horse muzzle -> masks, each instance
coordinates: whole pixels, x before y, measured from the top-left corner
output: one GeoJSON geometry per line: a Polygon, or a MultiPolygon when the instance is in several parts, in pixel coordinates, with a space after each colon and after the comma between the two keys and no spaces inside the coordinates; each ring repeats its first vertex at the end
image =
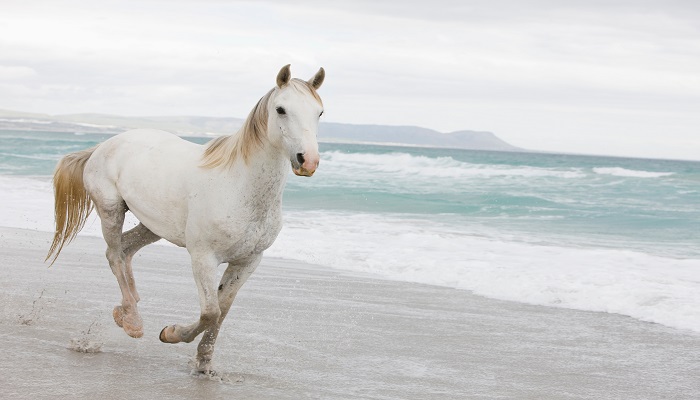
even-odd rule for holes
{"type": "Polygon", "coordinates": [[[292,160],[292,169],[296,176],[302,176],[311,177],[315,172],[319,164],[319,157],[317,154],[315,157],[302,153],[296,153],[296,160],[292,160]]]}
{"type": "Polygon", "coordinates": [[[306,168],[302,167],[301,167],[297,169],[292,168],[295,175],[299,176],[303,176],[310,177],[314,174],[315,170],[307,170],[306,168]]]}

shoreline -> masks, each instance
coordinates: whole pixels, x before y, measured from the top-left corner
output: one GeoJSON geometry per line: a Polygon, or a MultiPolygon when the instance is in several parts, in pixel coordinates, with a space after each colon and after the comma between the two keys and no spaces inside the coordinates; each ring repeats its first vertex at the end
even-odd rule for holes
{"type": "Polygon", "coordinates": [[[144,320],[145,336],[137,340],[129,338],[112,322],[111,309],[120,299],[118,286],[104,258],[104,242],[99,238],[80,236],[65,249],[52,268],[42,262],[51,234],[43,232],[0,227],[0,302],[0,340],[6,355],[0,363],[0,390],[11,398],[53,398],[64,394],[77,398],[151,398],[164,395],[173,398],[206,398],[230,396],[253,398],[604,398],[700,398],[700,364],[700,333],[683,331],[614,314],[530,305],[485,298],[462,290],[375,278],[359,273],[267,257],[240,292],[221,331],[214,357],[214,367],[221,375],[220,381],[191,376],[188,363],[198,343],[168,345],[158,342],[157,334],[166,324],[191,322],[198,317],[198,301],[186,250],[168,246],[147,246],[134,258],[134,273],[141,298],[140,309],[144,320]],[[98,353],[76,351],[72,341],[101,347],[98,353]]]}

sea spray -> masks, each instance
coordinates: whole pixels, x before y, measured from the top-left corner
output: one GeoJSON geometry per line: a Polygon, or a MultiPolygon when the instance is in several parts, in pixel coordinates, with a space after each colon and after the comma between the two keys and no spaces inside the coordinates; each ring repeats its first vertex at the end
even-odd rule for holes
{"type": "Polygon", "coordinates": [[[69,349],[82,353],[101,353],[104,342],[102,335],[102,326],[98,319],[95,319],[86,330],[83,330],[78,337],[71,338],[69,349]]]}

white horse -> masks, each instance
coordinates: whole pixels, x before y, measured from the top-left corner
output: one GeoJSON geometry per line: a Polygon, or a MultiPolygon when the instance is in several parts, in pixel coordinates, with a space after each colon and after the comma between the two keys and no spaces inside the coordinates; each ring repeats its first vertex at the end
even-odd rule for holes
{"type": "Polygon", "coordinates": [[[121,289],[122,301],[113,311],[114,321],[130,336],[137,338],[143,336],[143,324],[137,308],[139,299],[132,272],[131,259],[139,249],[162,238],[188,250],[200,299],[201,314],[199,320],[191,324],[166,326],[160,333],[160,340],[167,343],[190,342],[203,332],[197,351],[197,370],[206,373],[210,371],[214,345],[221,325],[238,291],[260,262],[263,251],[273,243],[282,226],[281,205],[289,164],[296,175],[312,176],[319,163],[317,136],[319,118],[323,112],[322,102],[316,91],[326,76],[322,67],[310,81],[291,79],[289,64],[278,72],[275,87],[262,97],[250,113],[241,129],[235,135],[218,138],[204,145],[195,144],[159,130],[132,130],[115,136],[93,148],[67,155],[58,163],[54,176],[56,231],[47,259],[58,257],[63,246],[76,236],[93,208],[98,211],[107,247],[106,256],[121,289]],[[131,211],[141,223],[129,231],[122,232],[126,211],[131,211]],[[220,281],[216,283],[217,265],[229,263],[220,281]]]}

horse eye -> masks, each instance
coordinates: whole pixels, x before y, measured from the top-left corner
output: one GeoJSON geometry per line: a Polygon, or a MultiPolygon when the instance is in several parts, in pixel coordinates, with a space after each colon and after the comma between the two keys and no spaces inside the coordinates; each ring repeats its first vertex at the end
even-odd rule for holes
{"type": "Polygon", "coordinates": [[[323,115],[323,111],[321,111],[320,115],[319,113],[319,118],[323,115]]]}
{"type": "Polygon", "coordinates": [[[286,110],[282,107],[277,107],[276,110],[278,114],[282,115],[286,114],[286,110]]]}

